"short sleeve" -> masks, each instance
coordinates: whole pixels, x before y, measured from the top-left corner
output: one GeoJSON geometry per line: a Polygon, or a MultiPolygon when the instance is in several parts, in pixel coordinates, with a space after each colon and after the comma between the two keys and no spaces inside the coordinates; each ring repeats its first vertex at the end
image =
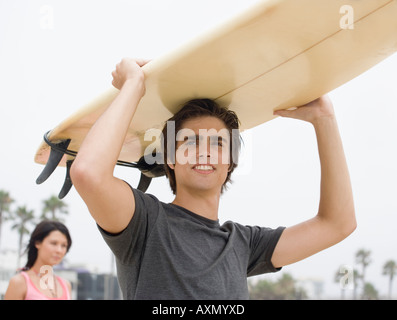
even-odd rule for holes
{"type": "Polygon", "coordinates": [[[133,216],[127,227],[122,232],[115,234],[110,234],[98,225],[97,226],[103,238],[114,254],[117,259],[123,264],[127,264],[133,260],[139,260],[144,249],[146,242],[147,236],[150,231],[150,227],[158,217],[159,208],[159,201],[153,196],[145,194],[138,190],[131,188],[135,198],[135,211],[133,216]]]}
{"type": "Polygon", "coordinates": [[[265,273],[276,272],[281,270],[281,268],[275,268],[272,263],[271,260],[274,250],[285,227],[279,227],[276,229],[258,227],[249,227],[251,231],[250,238],[250,253],[247,270],[247,275],[252,276],[261,274],[265,273]]]}

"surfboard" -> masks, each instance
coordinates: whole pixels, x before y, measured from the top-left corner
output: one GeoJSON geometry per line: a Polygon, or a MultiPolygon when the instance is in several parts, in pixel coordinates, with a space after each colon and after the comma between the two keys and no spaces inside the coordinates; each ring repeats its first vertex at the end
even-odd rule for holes
{"type": "MultiPolygon", "coordinates": [[[[140,102],[127,134],[119,159],[119,164],[134,164],[149,178],[141,188],[145,189],[151,177],[162,175],[162,170],[155,166],[147,166],[142,160],[148,146],[152,145],[164,124],[186,101],[196,98],[209,98],[235,111],[241,122],[241,130],[247,130],[274,118],[273,110],[299,106],[307,103],[353,79],[397,51],[397,0],[265,0],[258,3],[229,21],[149,63],[143,67],[146,78],[146,93],[140,102]],[[145,134],[152,138],[145,140],[145,134]]],[[[68,171],[76,153],[90,128],[118,94],[118,90],[111,87],[56,126],[46,134],[35,155],[35,163],[47,164],[36,183],[44,182],[58,165],[68,167],[65,184],[59,196],[64,197],[72,185],[68,171]]]]}

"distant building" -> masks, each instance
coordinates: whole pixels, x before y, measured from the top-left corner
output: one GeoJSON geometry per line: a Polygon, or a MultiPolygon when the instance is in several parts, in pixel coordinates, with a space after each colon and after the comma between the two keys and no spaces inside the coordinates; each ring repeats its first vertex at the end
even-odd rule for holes
{"type": "Polygon", "coordinates": [[[116,276],[107,274],[78,273],[78,281],[77,300],[120,300],[121,296],[119,287],[116,276]]]}
{"type": "Polygon", "coordinates": [[[17,267],[18,255],[16,250],[11,250],[5,249],[0,251],[0,299],[2,300],[6,291],[8,287],[9,279],[16,274],[17,267]]]}
{"type": "Polygon", "coordinates": [[[71,282],[72,286],[72,298],[76,300],[118,300],[122,299],[121,293],[116,276],[111,274],[100,273],[92,272],[87,268],[83,266],[70,266],[66,267],[62,265],[54,267],[55,273],[71,282]]]}
{"type": "Polygon", "coordinates": [[[318,300],[323,298],[324,281],[322,279],[318,278],[299,278],[297,281],[297,287],[299,287],[303,289],[307,295],[308,300],[309,299],[314,299],[318,300]]]}

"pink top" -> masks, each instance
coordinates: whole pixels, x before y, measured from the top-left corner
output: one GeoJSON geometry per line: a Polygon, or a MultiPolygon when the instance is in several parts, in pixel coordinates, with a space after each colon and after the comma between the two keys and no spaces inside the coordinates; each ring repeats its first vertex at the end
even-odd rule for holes
{"type": "Polygon", "coordinates": [[[61,285],[63,291],[62,296],[58,298],[54,298],[48,297],[41,292],[40,291],[34,284],[27,273],[23,271],[21,273],[24,277],[26,281],[27,286],[27,290],[25,298],[25,300],[71,300],[70,293],[67,286],[66,282],[60,277],[56,276],[57,279],[61,285]]]}

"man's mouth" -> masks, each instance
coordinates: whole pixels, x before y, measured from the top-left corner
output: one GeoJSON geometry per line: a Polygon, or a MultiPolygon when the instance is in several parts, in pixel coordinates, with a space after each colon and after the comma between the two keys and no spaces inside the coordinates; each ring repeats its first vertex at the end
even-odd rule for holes
{"type": "Polygon", "coordinates": [[[193,167],[194,170],[203,171],[213,171],[216,169],[211,165],[197,165],[193,167]]]}

